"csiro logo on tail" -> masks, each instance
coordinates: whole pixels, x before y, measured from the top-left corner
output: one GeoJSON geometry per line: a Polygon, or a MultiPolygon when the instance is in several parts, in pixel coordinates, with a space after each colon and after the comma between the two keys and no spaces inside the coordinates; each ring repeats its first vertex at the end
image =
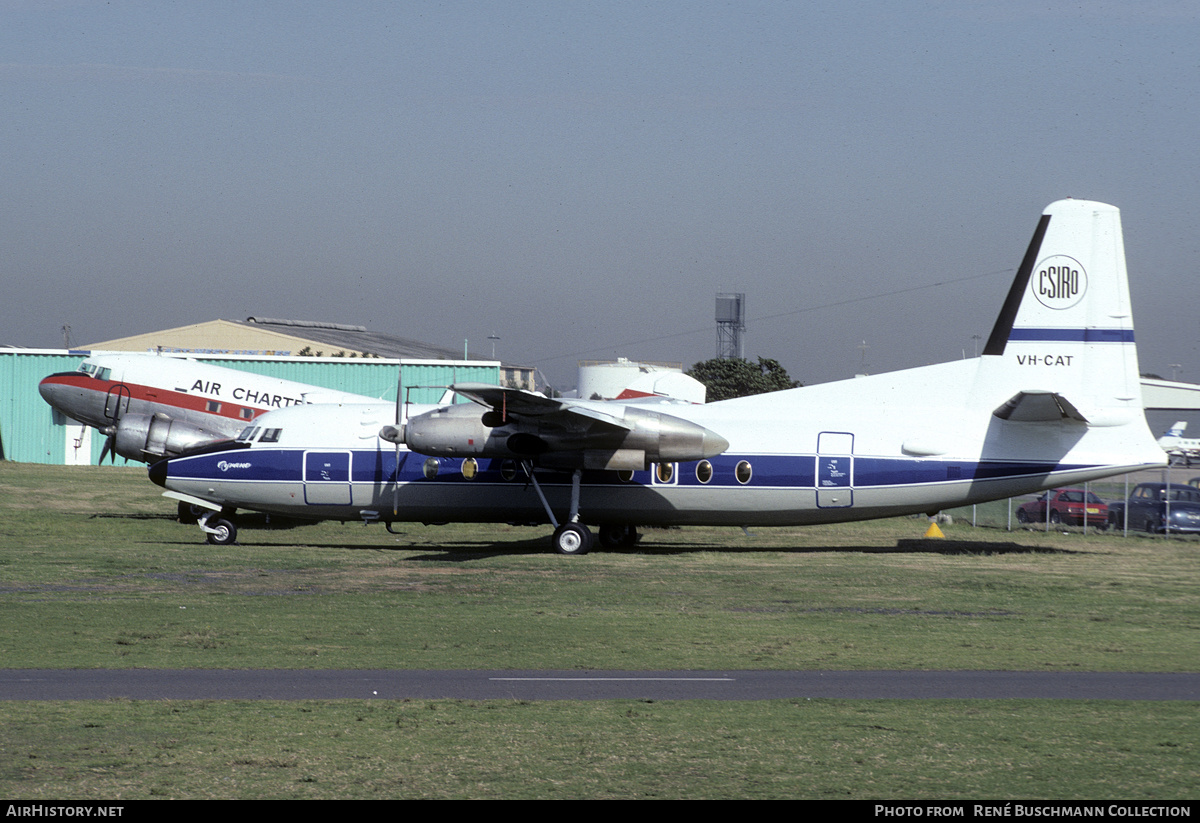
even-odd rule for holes
{"type": "Polygon", "coordinates": [[[1048,309],[1063,310],[1071,308],[1081,301],[1087,290],[1087,275],[1082,265],[1075,259],[1065,255],[1054,255],[1043,260],[1037,265],[1030,280],[1030,287],[1037,300],[1048,309]]]}

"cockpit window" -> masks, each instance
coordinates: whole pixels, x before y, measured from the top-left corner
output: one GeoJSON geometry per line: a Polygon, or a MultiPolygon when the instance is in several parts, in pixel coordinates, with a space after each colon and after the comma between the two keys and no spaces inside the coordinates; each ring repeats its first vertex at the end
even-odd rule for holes
{"type": "Polygon", "coordinates": [[[260,440],[260,442],[267,443],[271,443],[278,442],[281,434],[281,428],[268,428],[263,430],[260,440]]]}
{"type": "Polygon", "coordinates": [[[255,426],[247,426],[238,436],[236,439],[239,442],[252,442],[259,428],[255,426]]]}

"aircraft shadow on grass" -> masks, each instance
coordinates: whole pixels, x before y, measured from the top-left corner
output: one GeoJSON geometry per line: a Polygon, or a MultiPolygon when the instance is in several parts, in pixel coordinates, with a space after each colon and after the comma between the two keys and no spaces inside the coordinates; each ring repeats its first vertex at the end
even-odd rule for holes
{"type": "MultiPolygon", "coordinates": [[[[707,542],[660,544],[644,543],[634,548],[611,550],[616,554],[639,554],[657,556],[683,555],[718,550],[723,554],[774,552],[793,554],[899,554],[903,553],[951,556],[988,556],[1029,554],[1046,555],[1087,555],[1086,551],[1053,547],[1025,545],[1009,541],[971,541],[912,539],[900,539],[893,546],[863,545],[818,546],[814,545],[779,546],[716,546],[707,542]]],[[[544,554],[544,540],[539,537],[508,541],[470,540],[385,544],[365,544],[342,542],[320,542],[302,541],[290,546],[242,541],[240,545],[247,547],[257,546],[267,548],[302,548],[320,550],[382,552],[421,552],[407,561],[467,562],[499,557],[544,554]]],[[[176,541],[180,545],[192,545],[187,541],[176,541]]]]}

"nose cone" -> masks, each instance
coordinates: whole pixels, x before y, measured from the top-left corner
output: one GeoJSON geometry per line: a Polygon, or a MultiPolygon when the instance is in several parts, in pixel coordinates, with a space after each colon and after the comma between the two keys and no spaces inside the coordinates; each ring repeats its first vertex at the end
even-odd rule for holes
{"type": "Polygon", "coordinates": [[[64,372],[50,375],[39,382],[38,390],[43,399],[56,410],[73,419],[90,426],[103,427],[113,421],[103,418],[104,392],[101,388],[98,394],[95,385],[89,385],[89,381],[95,382],[86,375],[76,372],[64,372]]]}
{"type": "Polygon", "coordinates": [[[39,393],[45,401],[53,407],[58,408],[57,401],[62,392],[62,386],[56,379],[60,375],[52,375],[45,378],[40,382],[38,387],[39,393]]]}
{"type": "Polygon", "coordinates": [[[150,480],[157,485],[165,488],[168,474],[168,469],[169,459],[163,459],[154,463],[149,466],[148,473],[150,480]]]}
{"type": "Polygon", "coordinates": [[[55,409],[66,415],[77,419],[80,411],[77,407],[83,399],[79,390],[73,383],[74,373],[57,373],[49,376],[40,381],[38,388],[40,394],[45,401],[55,409]]]}

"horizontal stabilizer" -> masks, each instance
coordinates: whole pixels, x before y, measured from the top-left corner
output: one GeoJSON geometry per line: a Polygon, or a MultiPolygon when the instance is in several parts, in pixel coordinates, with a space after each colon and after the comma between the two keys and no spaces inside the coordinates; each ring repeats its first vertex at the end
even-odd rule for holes
{"type": "Polygon", "coordinates": [[[993,411],[993,415],[1001,419],[1013,422],[1059,422],[1066,419],[1087,423],[1089,421],[1066,398],[1056,393],[1041,391],[1021,391],[993,411]]]}

